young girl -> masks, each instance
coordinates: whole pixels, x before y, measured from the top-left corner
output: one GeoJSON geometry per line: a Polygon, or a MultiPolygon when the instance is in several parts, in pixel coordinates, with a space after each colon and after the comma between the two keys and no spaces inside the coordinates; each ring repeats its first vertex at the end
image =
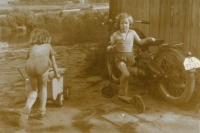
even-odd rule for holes
{"type": "Polygon", "coordinates": [[[57,67],[55,59],[55,52],[49,43],[50,43],[51,39],[50,35],[47,31],[38,29],[32,32],[30,38],[30,44],[31,44],[27,57],[28,59],[25,66],[25,69],[29,79],[32,89],[27,98],[26,104],[24,108],[22,110],[21,115],[19,119],[19,126],[25,129],[28,123],[28,117],[30,113],[32,107],[36,100],[38,92],[39,91],[40,108],[39,109],[40,113],[36,116],[40,118],[45,117],[46,113],[46,109],[47,93],[47,88],[48,72],[50,67],[52,66],[55,74],[55,77],[58,78],[60,77],[57,67]]]}
{"type": "Polygon", "coordinates": [[[135,73],[140,70],[139,69],[132,67],[135,62],[135,57],[133,52],[133,48],[134,42],[138,43],[140,45],[145,44],[151,41],[155,41],[155,39],[151,37],[148,37],[144,39],[140,39],[137,33],[133,30],[129,29],[133,24],[134,22],[132,16],[126,13],[121,13],[123,14],[119,14],[116,18],[116,25],[118,29],[111,37],[111,46],[108,46],[107,48],[108,50],[112,49],[114,51],[115,55],[115,63],[122,74],[120,79],[119,92],[118,94],[121,96],[127,96],[128,94],[128,89],[130,73],[135,73]]]}

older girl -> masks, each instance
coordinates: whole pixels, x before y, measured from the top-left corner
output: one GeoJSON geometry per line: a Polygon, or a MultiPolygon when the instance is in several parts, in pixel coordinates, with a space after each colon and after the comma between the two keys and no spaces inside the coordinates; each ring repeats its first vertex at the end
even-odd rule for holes
{"type": "Polygon", "coordinates": [[[118,29],[111,37],[111,46],[108,46],[107,48],[108,50],[112,48],[115,54],[115,63],[118,68],[121,72],[122,74],[120,80],[119,90],[119,94],[120,96],[124,96],[128,95],[128,89],[130,73],[135,73],[139,71],[137,68],[131,67],[135,62],[135,57],[133,52],[133,48],[134,42],[135,42],[140,45],[145,44],[151,41],[154,41],[155,39],[151,37],[148,37],[144,39],[140,39],[138,35],[135,31],[130,29],[134,22],[132,16],[126,13],[121,13],[123,14],[119,14],[116,18],[116,26],[118,29]]]}

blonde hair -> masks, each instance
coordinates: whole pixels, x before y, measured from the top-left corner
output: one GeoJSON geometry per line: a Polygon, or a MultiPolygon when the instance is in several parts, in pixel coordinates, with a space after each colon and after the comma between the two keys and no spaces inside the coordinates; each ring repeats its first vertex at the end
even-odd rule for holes
{"type": "Polygon", "coordinates": [[[35,29],[37,30],[32,31],[30,35],[30,39],[29,42],[31,45],[36,44],[40,44],[38,45],[46,43],[50,43],[51,39],[51,37],[48,31],[40,29],[35,29]]]}
{"type": "Polygon", "coordinates": [[[128,18],[130,25],[130,29],[134,23],[134,20],[132,16],[126,13],[123,13],[119,14],[117,17],[116,15],[115,22],[115,27],[118,29],[120,29],[120,20],[123,19],[128,18]]]}

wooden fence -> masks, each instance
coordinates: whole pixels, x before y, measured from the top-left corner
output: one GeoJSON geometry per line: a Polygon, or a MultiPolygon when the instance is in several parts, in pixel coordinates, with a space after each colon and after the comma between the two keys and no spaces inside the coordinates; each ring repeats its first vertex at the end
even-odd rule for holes
{"type": "Polygon", "coordinates": [[[184,44],[183,48],[188,51],[196,52],[197,56],[200,57],[200,0],[110,0],[110,4],[109,15],[111,19],[114,19],[119,13],[126,12],[132,15],[135,20],[146,20],[150,21],[150,25],[140,24],[135,24],[134,27],[139,29],[144,32],[146,36],[150,36],[163,39],[167,42],[172,43],[182,43],[184,44]]]}

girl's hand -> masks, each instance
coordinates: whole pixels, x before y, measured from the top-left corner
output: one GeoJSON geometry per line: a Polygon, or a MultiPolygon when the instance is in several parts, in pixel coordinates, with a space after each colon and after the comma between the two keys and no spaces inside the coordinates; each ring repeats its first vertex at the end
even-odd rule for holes
{"type": "Polygon", "coordinates": [[[61,77],[59,72],[58,71],[57,76],[56,78],[59,79],[61,77]]]}
{"type": "Polygon", "coordinates": [[[107,49],[107,51],[110,51],[112,47],[113,46],[108,46],[107,49]]]}

